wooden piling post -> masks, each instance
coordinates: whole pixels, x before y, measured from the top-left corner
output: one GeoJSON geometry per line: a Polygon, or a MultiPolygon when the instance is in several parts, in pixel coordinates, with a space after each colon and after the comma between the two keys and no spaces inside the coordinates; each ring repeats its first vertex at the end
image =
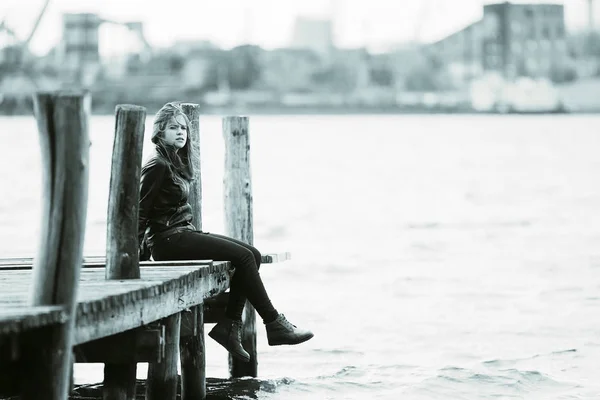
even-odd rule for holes
{"type": "Polygon", "coordinates": [[[87,213],[89,161],[89,139],[88,128],[91,105],[90,93],[59,93],[39,93],[34,96],[34,110],[40,137],[43,172],[43,199],[41,236],[33,268],[33,278],[31,296],[33,305],[64,305],[70,317],[66,323],[41,329],[23,337],[21,360],[26,381],[22,390],[23,400],[37,399],[64,400],[68,395],[72,357],[74,313],[82,257],[87,213]]]}
{"type": "Polygon", "coordinates": [[[188,201],[192,208],[193,219],[196,229],[201,230],[202,228],[202,193],[201,176],[200,153],[200,135],[199,122],[200,108],[199,104],[186,103],[182,104],[182,108],[187,117],[190,122],[190,128],[189,126],[190,136],[188,139],[195,155],[195,159],[191,161],[195,163],[194,168],[194,179],[191,185],[188,201]]]}
{"type": "Polygon", "coordinates": [[[165,359],[158,363],[149,363],[146,390],[146,400],[175,400],[177,395],[178,381],[178,354],[180,339],[180,335],[181,313],[177,313],[162,320],[165,326],[165,359]]]}
{"type": "MultiPolygon", "coordinates": [[[[140,279],[138,246],[139,189],[146,111],[144,107],[132,105],[116,105],[116,120],[109,194],[107,222],[106,279],[140,279]]],[[[104,400],[133,400],[135,396],[136,370],[136,363],[119,364],[111,363],[106,363],[104,367],[104,373],[103,396],[104,400]]]]}
{"type": "MultiPolygon", "coordinates": [[[[249,122],[248,117],[229,116],[223,118],[223,132],[225,147],[224,192],[225,229],[227,235],[253,245],[253,205],[250,164],[250,153],[249,122]]],[[[243,347],[250,355],[250,361],[246,363],[229,356],[229,365],[231,377],[257,376],[256,318],[256,313],[251,303],[247,302],[243,314],[242,343],[243,347]]]]}
{"type": "Polygon", "coordinates": [[[116,105],[116,123],[111,171],[109,199],[108,204],[106,256],[106,279],[139,279],[140,275],[138,250],[139,184],[140,179],[146,111],[144,107],[132,105],[116,105]]]}
{"type": "Polygon", "coordinates": [[[182,313],[181,324],[193,324],[193,335],[181,336],[179,350],[180,354],[181,376],[181,400],[206,399],[206,393],[205,348],[204,335],[204,319],[203,304],[198,305],[200,306],[192,307],[188,313],[182,313]]]}
{"type": "MultiPolygon", "coordinates": [[[[181,336],[179,349],[181,368],[181,394],[182,400],[205,399],[206,395],[205,354],[203,304],[191,308],[189,312],[182,313],[181,325],[194,325],[185,331],[191,331],[192,335],[181,336]]],[[[194,162],[194,179],[191,185],[188,201],[192,208],[194,226],[199,230],[202,230],[202,198],[201,171],[199,158],[200,152],[200,141],[199,120],[200,108],[198,104],[184,103],[182,108],[190,123],[188,140],[196,157],[192,162],[194,162]]]]}

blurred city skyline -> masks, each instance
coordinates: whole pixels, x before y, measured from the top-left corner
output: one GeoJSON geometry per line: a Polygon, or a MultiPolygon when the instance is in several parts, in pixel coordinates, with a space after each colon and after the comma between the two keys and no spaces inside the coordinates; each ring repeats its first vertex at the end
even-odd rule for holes
{"type": "MultiPolygon", "coordinates": [[[[255,44],[265,48],[285,47],[290,43],[295,19],[302,17],[333,20],[334,43],[341,47],[366,47],[384,50],[393,45],[414,41],[434,41],[481,18],[483,5],[495,2],[487,0],[424,0],[419,1],[357,0],[255,0],[250,3],[246,0],[222,0],[205,4],[186,0],[171,0],[168,4],[133,0],[125,2],[118,0],[52,0],[30,45],[30,50],[39,55],[45,54],[60,42],[61,34],[61,13],[78,12],[98,13],[101,17],[119,22],[142,21],[145,37],[152,46],[165,47],[177,41],[206,40],[226,49],[243,44],[255,44]]],[[[27,37],[45,0],[3,0],[0,6],[0,21],[4,20],[21,38],[27,37]]],[[[101,56],[124,54],[143,45],[124,26],[108,25],[100,29],[101,56]]],[[[585,29],[589,20],[586,0],[531,0],[512,3],[564,3],[566,28],[570,30],[585,29]]],[[[600,7],[595,7],[595,20],[599,20],[600,7]]],[[[10,39],[0,36],[0,47],[10,39]]]]}

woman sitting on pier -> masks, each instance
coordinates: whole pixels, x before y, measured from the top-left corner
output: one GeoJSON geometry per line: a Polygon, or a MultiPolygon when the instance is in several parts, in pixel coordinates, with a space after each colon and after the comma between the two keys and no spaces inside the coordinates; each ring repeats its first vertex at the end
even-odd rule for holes
{"type": "Polygon", "coordinates": [[[253,305],[265,324],[269,345],[299,344],[313,337],[312,332],[297,328],[273,307],[259,274],[261,254],[255,247],[229,237],[197,230],[193,225],[191,207],[187,200],[193,175],[193,165],[198,162],[189,141],[189,121],[178,103],[167,103],[155,115],[152,141],[156,146],[156,154],[146,162],[142,169],[140,187],[139,222],[140,259],[149,259],[150,255],[144,250],[146,244],[154,260],[188,260],[211,259],[217,261],[231,261],[236,270],[231,280],[229,298],[224,319],[216,324],[208,334],[237,358],[247,361],[251,358],[241,345],[241,320],[246,298],[253,305]]]}

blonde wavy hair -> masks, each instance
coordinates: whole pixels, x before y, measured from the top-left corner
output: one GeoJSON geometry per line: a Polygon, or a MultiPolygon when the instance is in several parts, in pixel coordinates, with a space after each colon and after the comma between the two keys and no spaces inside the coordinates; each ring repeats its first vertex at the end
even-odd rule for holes
{"type": "Polygon", "coordinates": [[[153,125],[153,130],[151,140],[155,144],[157,152],[157,156],[163,159],[170,168],[176,183],[188,186],[190,182],[195,179],[195,171],[197,167],[199,159],[192,146],[190,138],[190,121],[184,112],[180,102],[168,102],[155,114],[153,125]],[[171,146],[167,145],[164,140],[164,133],[167,125],[170,121],[179,116],[183,116],[186,122],[187,140],[185,146],[177,151],[171,146]]]}

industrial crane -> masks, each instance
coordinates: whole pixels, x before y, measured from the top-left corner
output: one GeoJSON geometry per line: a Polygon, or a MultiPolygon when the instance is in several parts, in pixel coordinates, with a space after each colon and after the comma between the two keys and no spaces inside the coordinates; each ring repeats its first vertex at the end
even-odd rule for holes
{"type": "Polygon", "coordinates": [[[5,32],[13,38],[15,42],[10,48],[12,55],[10,62],[10,69],[12,74],[21,74],[29,79],[37,89],[38,85],[30,64],[24,63],[29,53],[29,45],[36,32],[51,0],[45,0],[44,4],[38,15],[30,32],[24,40],[20,40],[14,31],[14,30],[9,27],[5,18],[0,24],[0,32],[5,32]]]}

